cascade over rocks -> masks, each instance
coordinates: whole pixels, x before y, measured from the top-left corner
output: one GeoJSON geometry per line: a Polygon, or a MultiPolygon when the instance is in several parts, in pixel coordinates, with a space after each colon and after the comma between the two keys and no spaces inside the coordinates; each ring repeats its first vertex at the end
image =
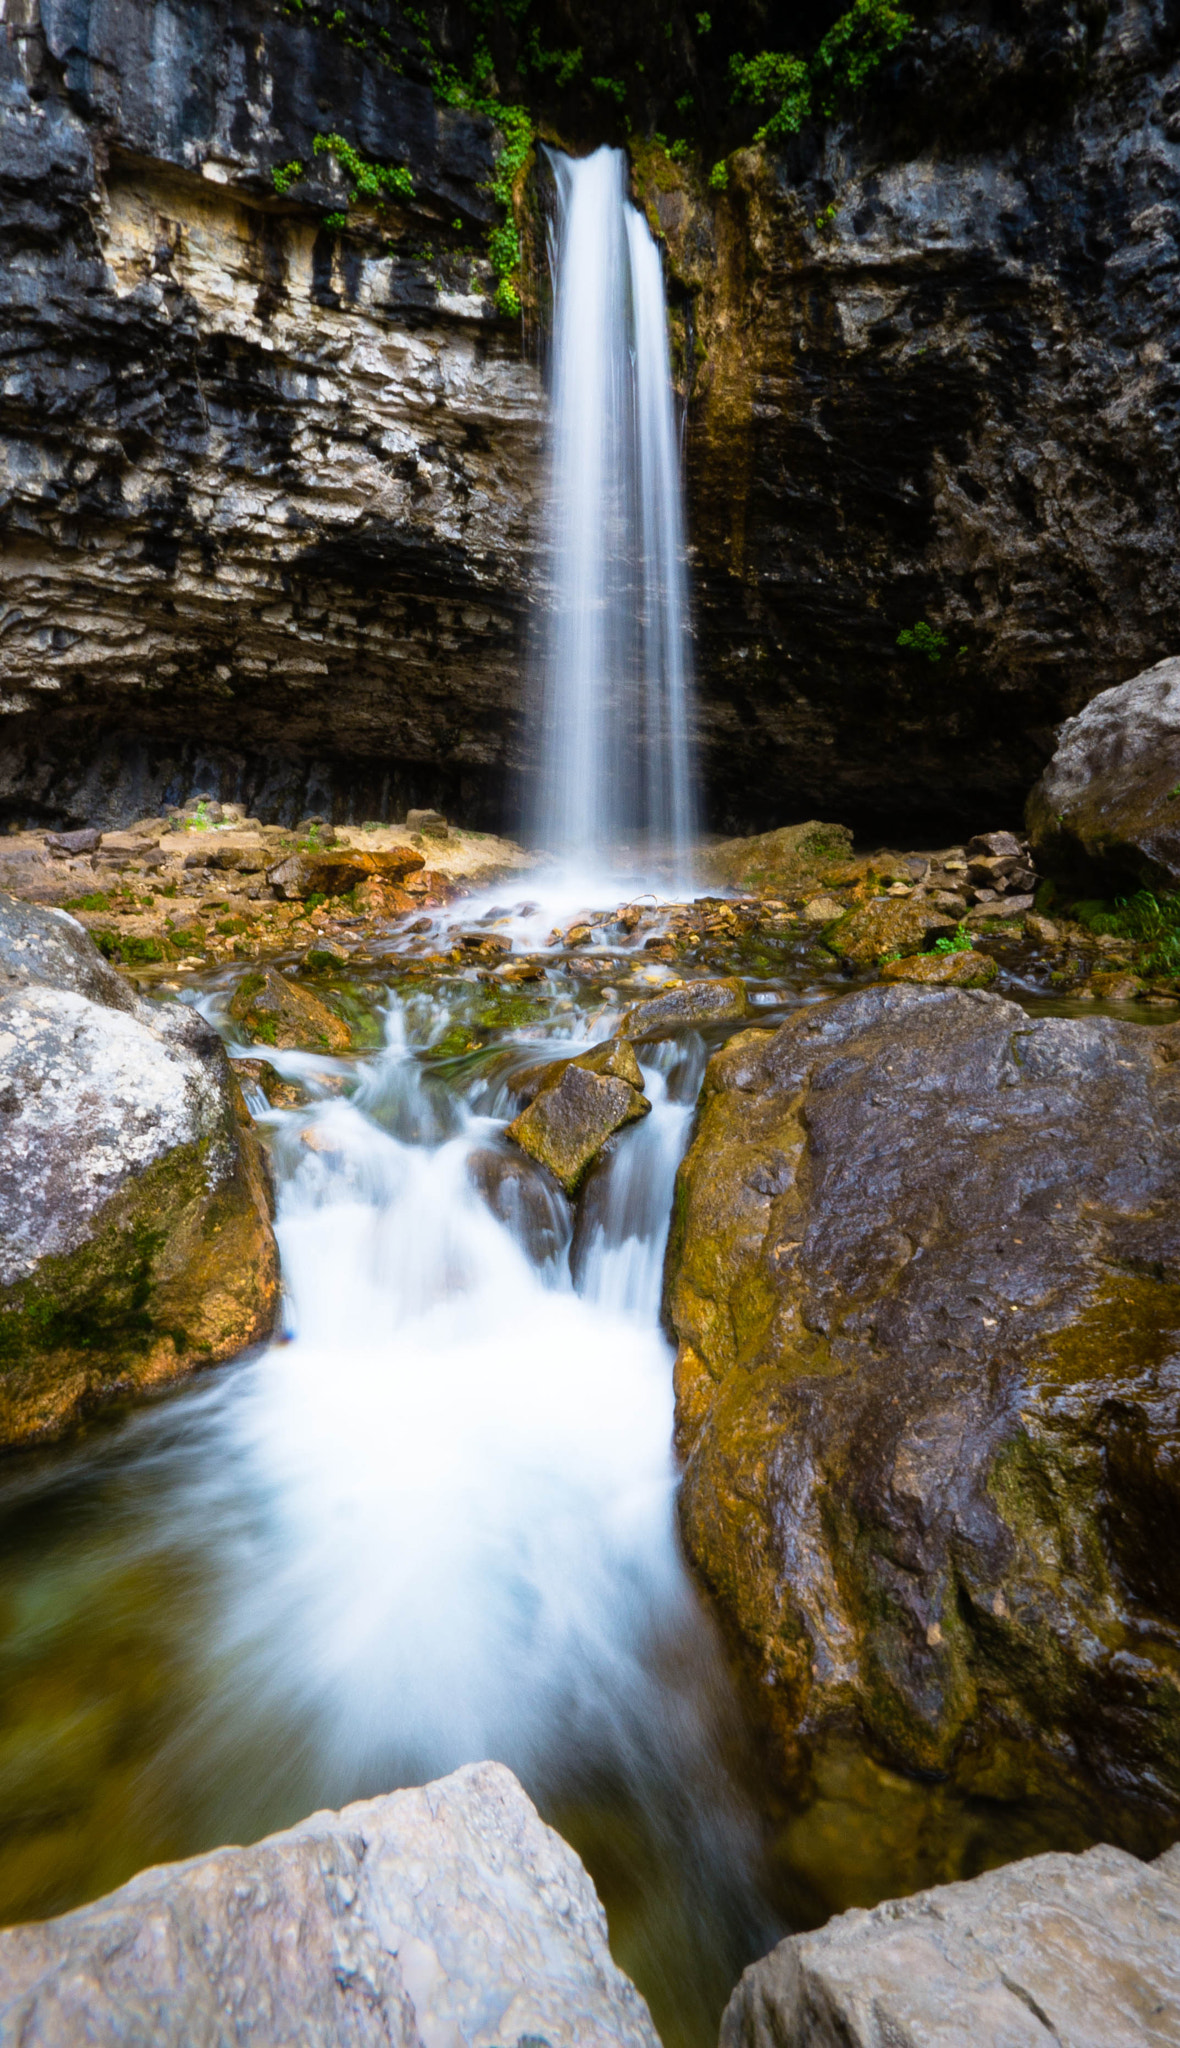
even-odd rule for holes
{"type": "Polygon", "coordinates": [[[775,1032],[744,1031],[708,1067],[697,1134],[681,1168],[667,1263],[667,1311],[676,1336],[677,1440],[687,1461],[679,1508],[687,1553],[739,1650],[782,1780],[799,1780],[816,1742],[849,1732],[895,1770],[944,1776],[956,1787],[1003,1801],[1055,1781],[1125,1840],[1143,1815],[1180,1819],[1180,1575],[1180,1028],[1151,1031],[1105,1019],[1036,1018],[990,994],[881,985],[803,1010],[775,1032]]]}
{"type": "Polygon", "coordinates": [[[1073,2048],[1134,2048],[1180,2041],[1180,1947],[1180,1847],[1148,1865],[1106,1844],[1082,1855],[1048,1854],[866,1911],[845,1912],[817,1933],[790,1937],[745,1972],[723,2017],[719,2048],[912,2048],[1040,2048],[1049,2041],[1073,2048]]]}
{"type": "Polygon", "coordinates": [[[548,2043],[550,2048],[660,2048],[643,1999],[610,1958],[604,1913],[580,1859],[539,1817],[511,1772],[497,1763],[470,1764],[437,1782],[319,1814],[261,1842],[147,1870],[106,1898],[53,1921],[0,1931],[0,2031],[31,2048],[70,2048],[82,2039],[116,2047],[191,2048],[196,2041],[303,2042],[310,2048],[435,2048],[442,2042],[548,2043]]]}
{"type": "Polygon", "coordinates": [[[612,1135],[649,1112],[650,1104],[642,1091],[642,1075],[632,1047],[624,1038],[608,1042],[570,1060],[553,1063],[532,1086],[525,1078],[525,1090],[532,1098],[508,1127],[506,1135],[552,1174],[567,1195],[575,1194],[589,1167],[612,1135]]]}
{"type": "Polygon", "coordinates": [[[1180,658],[1171,657],[1116,687],[1100,693],[1061,728],[1053,757],[1028,799],[1027,820],[1032,845],[1042,867],[1064,881],[1110,894],[1140,886],[1174,888],[1180,887],[1180,658]]]}
{"type": "Polygon", "coordinates": [[[29,906],[0,893],[0,1443],[50,1433],[110,1397],[225,1359],[270,1334],[280,1293],[267,1170],[219,1039],[195,1010],[178,1004],[143,1002],[103,959],[82,929],[62,912],[29,906]]]}

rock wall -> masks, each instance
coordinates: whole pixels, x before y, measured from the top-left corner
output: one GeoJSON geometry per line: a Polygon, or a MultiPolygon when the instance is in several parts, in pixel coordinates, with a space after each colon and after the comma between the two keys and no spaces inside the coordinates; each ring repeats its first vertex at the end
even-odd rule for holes
{"type": "Polygon", "coordinates": [[[482,823],[494,809],[516,710],[539,428],[539,379],[489,298],[492,137],[485,117],[437,106],[427,85],[381,65],[377,39],[365,51],[262,0],[145,6],[141,0],[10,0],[0,31],[0,379],[0,710],[0,802],[11,814],[112,823],[187,795],[202,779],[269,816],[343,802],[361,816],[434,799],[482,823]],[[314,135],[336,126],[372,160],[402,162],[414,180],[414,200],[358,210],[347,240],[321,225],[348,185],[332,157],[313,154],[314,135]],[[272,170],[298,159],[310,169],[295,201],[275,193],[272,170]]]}
{"type": "MultiPolygon", "coordinates": [[[[409,35],[390,0],[354,0],[338,33],[270,0],[6,0],[0,47],[0,816],[113,825],[209,786],[270,818],[329,808],[358,819],[429,801],[484,826],[504,824],[531,742],[522,681],[537,585],[541,385],[532,341],[494,312],[486,254],[494,141],[487,117],[436,103],[423,67],[391,68],[380,22],[409,35]],[[409,170],[414,198],[352,212],[347,237],[324,225],[347,183],[313,138],[336,126],[370,158],[409,170]],[[271,173],[297,159],[311,174],[281,195],[271,173]]],[[[817,813],[902,836],[1015,821],[1063,715],[1172,650],[1180,634],[1180,469],[1175,352],[1180,206],[1179,28],[1164,0],[1023,0],[925,18],[847,120],[809,123],[785,150],[737,149],[723,191],[709,189],[710,135],[681,162],[633,138],[637,190],[665,236],[684,394],[703,761],[713,824],[743,831],[817,813]],[[922,621],[939,658],[896,642],[922,621]]],[[[596,45],[594,0],[539,1],[546,40],[596,45]]],[[[623,129],[606,101],[567,126],[582,147],[623,129]]],[[[721,57],[699,92],[733,121],[721,57]]],[[[463,7],[431,8],[436,43],[463,7]]],[[[693,10],[673,7],[680,51],[693,10]]]]}

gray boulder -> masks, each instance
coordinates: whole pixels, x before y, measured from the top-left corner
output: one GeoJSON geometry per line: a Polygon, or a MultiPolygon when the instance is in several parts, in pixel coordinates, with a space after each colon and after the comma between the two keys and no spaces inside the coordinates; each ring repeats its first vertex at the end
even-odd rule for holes
{"type": "Polygon", "coordinates": [[[1140,886],[1180,888],[1180,657],[1173,657],[1094,697],[1082,712],[1062,725],[1053,757],[1029,797],[1026,823],[1038,868],[1068,883],[1106,893],[1140,886]]]}
{"type": "Polygon", "coordinates": [[[270,1332],[278,1304],[278,1274],[265,1163],[219,1039],[197,1012],[181,1004],[144,1002],[102,958],[87,933],[68,915],[0,895],[0,1444],[54,1431],[105,1399],[230,1356],[270,1332]]]}
{"type": "Polygon", "coordinates": [[[260,1843],[145,1871],[109,1897],[56,1920],[0,1932],[0,2038],[30,2048],[170,2048],[277,2048],[530,2048],[659,2048],[645,2003],[610,1957],[605,1916],[580,1859],[540,1818],[512,1774],[502,1765],[466,1765],[442,1781],[319,1814],[260,1843]]]}
{"type": "Polygon", "coordinates": [[[816,1933],[788,1938],[744,1973],[723,2018],[719,2048],[1050,2048],[1148,2048],[1180,2043],[1180,1846],[1148,1865],[1115,1848],[1103,1845],[1082,1855],[1048,1854],[866,1911],[847,1911],[816,1933]]]}

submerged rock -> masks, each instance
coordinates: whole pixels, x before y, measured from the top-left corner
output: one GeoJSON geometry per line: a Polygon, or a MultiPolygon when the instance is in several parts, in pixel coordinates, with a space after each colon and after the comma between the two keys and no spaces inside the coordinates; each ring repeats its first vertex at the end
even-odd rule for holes
{"type": "Polygon", "coordinates": [[[246,1027],[255,1039],[278,1048],[331,1053],[349,1051],[352,1040],[348,1026],[319,996],[295,983],[272,968],[247,974],[237,986],[229,1006],[229,1016],[246,1027]]]}
{"type": "Polygon", "coordinates": [[[629,1038],[638,1042],[651,1041],[671,1036],[677,1032],[738,1021],[749,1015],[749,1003],[744,983],[737,976],[718,979],[695,981],[633,1005],[626,1013],[621,1028],[629,1038]]]}
{"type": "Polygon", "coordinates": [[[1066,881],[1108,893],[1138,886],[1180,888],[1180,657],[1172,657],[1096,697],[1060,729],[1054,755],[1028,799],[1027,820],[1032,846],[1042,868],[1066,881]]]}
{"type": "Polygon", "coordinates": [[[815,1933],[790,1937],[746,1970],[725,2012],[719,2048],[918,2048],[1040,2048],[1043,2043],[1068,2044],[1068,2048],[1136,2048],[1180,2041],[1180,1847],[1148,1864],[1105,1844],[1082,1855],[1046,1854],[867,1911],[846,1912],[815,1933]]]}
{"type": "Polygon", "coordinates": [[[609,1955],[605,1915],[578,1856],[539,1817],[512,1774],[500,1764],[471,1764],[432,1784],[320,1813],[249,1848],[233,1848],[145,1871],[108,1897],[58,1919],[0,1932],[0,2033],[33,2048],[61,2048],[79,2041],[177,2048],[200,2042],[304,2043],[324,2048],[437,2048],[440,2043],[548,2044],[548,2048],[659,2048],[646,2005],[609,1955]]]}
{"type": "MultiPolygon", "coordinates": [[[[535,1086],[527,1106],[508,1127],[506,1135],[552,1173],[567,1195],[574,1195],[592,1161],[616,1132],[649,1112],[650,1104],[641,1091],[642,1075],[631,1046],[623,1040],[613,1040],[571,1060],[554,1062],[535,1086]]],[[[526,1076],[525,1088],[532,1086],[532,1076],[526,1076]]]]}
{"type": "Polygon", "coordinates": [[[774,1033],[745,1032],[709,1065],[698,1132],[681,1170],[668,1257],[666,1303],[677,1338],[677,1436],[687,1463],[679,1510],[687,1551],[740,1649],[784,1780],[804,1768],[818,1738],[851,1729],[884,1762],[988,1798],[1023,1799],[1034,1784],[1059,1784],[1125,1834],[1133,1816],[1180,1817],[1180,1351],[1180,1027],[1149,1031],[1107,1019],[1036,1019],[988,993],[878,986],[804,1010],[774,1033]]]}
{"type": "Polygon", "coordinates": [[[218,1037],[192,1008],[141,1002],[70,918],[0,897],[0,1443],[53,1431],[107,1398],[231,1356],[270,1332],[278,1306],[278,1276],[265,1165],[218,1037]]]}
{"type": "Polygon", "coordinates": [[[540,1266],[558,1258],[568,1247],[572,1234],[572,1215],[565,1196],[531,1159],[491,1145],[474,1150],[468,1157],[468,1172],[472,1183],[495,1216],[507,1226],[533,1263],[540,1266]]]}

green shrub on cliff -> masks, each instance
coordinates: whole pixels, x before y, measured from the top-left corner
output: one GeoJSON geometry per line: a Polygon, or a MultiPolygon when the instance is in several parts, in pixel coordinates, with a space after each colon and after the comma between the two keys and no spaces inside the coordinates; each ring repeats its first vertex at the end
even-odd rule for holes
{"type": "Polygon", "coordinates": [[[854,5],[830,27],[809,62],[789,52],[763,51],[748,59],[739,52],[729,60],[733,100],[772,110],[755,133],[755,141],[798,133],[803,121],[815,112],[829,119],[837,112],[841,101],[861,93],[886,56],[896,49],[913,25],[913,17],[887,0],[854,0],[854,5]]]}

